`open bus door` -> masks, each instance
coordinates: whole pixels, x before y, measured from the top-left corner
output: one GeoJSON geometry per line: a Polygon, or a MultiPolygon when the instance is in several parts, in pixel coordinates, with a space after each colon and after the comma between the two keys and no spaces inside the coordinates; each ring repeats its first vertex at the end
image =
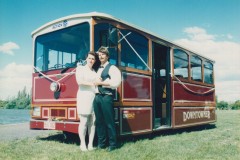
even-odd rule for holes
{"type": "Polygon", "coordinates": [[[170,48],[166,46],[157,43],[153,43],[153,73],[153,84],[152,82],[153,88],[153,130],[157,130],[171,127],[171,108],[170,104],[171,99],[170,78],[170,48]]]}

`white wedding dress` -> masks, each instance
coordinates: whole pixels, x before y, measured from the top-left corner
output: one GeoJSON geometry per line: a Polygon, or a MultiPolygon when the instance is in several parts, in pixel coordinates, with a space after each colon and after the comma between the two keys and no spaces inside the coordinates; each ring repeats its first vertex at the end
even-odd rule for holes
{"type": "Polygon", "coordinates": [[[92,70],[86,65],[84,66],[78,66],[76,72],[76,79],[79,86],[79,88],[77,94],[77,110],[78,114],[84,114],[82,115],[92,114],[93,112],[93,101],[95,97],[95,86],[80,85],[82,81],[93,82],[95,81],[97,77],[97,73],[93,70],[92,70]]]}

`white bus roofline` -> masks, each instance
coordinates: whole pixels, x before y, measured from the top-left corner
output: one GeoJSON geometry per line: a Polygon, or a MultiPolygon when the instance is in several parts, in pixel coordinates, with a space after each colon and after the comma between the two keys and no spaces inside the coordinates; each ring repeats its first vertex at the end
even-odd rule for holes
{"type": "Polygon", "coordinates": [[[213,63],[215,63],[215,61],[209,58],[202,55],[195,51],[193,51],[182,46],[164,38],[159,36],[158,35],[144,29],[140,27],[122,20],[114,17],[108,14],[97,12],[88,12],[90,13],[77,14],[66,16],[52,21],[47,23],[44,25],[33,31],[31,34],[32,37],[41,30],[49,26],[67,19],[81,18],[85,18],[89,17],[90,18],[95,17],[104,18],[102,19],[107,19],[119,22],[128,26],[136,29],[140,31],[162,40],[165,43],[172,46],[176,46],[174,48],[182,49],[195,54],[199,55],[199,56],[212,62],[213,63]]]}

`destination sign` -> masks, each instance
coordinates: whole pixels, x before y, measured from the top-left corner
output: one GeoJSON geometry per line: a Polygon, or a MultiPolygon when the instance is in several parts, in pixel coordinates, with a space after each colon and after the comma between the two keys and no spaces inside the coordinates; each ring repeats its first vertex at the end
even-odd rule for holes
{"type": "Polygon", "coordinates": [[[53,25],[52,28],[53,29],[57,29],[67,27],[68,23],[68,22],[69,21],[65,20],[61,22],[53,25]]]}

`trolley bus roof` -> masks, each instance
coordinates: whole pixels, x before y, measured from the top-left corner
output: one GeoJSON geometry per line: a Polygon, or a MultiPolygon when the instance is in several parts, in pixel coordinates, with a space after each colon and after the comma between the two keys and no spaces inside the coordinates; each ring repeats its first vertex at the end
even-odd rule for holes
{"type": "Polygon", "coordinates": [[[215,61],[200,54],[195,51],[193,51],[171,41],[159,36],[154,33],[140,27],[130,23],[122,20],[118,18],[112,16],[108,14],[97,12],[89,12],[91,13],[76,14],[63,17],[52,21],[42,26],[35,30],[31,33],[32,37],[39,32],[45,28],[49,27],[49,26],[62,21],[77,18],[89,18],[89,19],[93,17],[97,17],[99,18],[106,19],[118,22],[124,24],[128,26],[136,29],[158,39],[166,44],[173,46],[175,46],[175,48],[180,48],[185,50],[196,54],[214,63],[215,61]]]}

